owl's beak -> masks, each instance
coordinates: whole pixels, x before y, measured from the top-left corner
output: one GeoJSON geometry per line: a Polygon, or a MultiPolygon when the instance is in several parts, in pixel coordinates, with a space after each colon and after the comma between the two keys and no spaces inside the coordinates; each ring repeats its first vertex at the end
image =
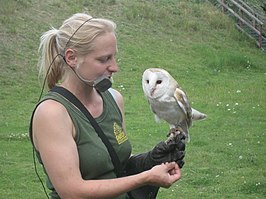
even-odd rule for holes
{"type": "Polygon", "coordinates": [[[150,95],[153,96],[156,89],[157,88],[152,88],[151,91],[150,95]]]}

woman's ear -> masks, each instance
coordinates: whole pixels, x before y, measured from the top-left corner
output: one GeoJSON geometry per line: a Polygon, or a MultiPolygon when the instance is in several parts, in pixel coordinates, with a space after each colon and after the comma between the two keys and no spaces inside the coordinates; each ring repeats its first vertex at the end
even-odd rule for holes
{"type": "Polygon", "coordinates": [[[65,60],[68,65],[72,67],[75,67],[77,64],[77,59],[75,50],[68,48],[67,50],[66,48],[65,55],[65,60]]]}

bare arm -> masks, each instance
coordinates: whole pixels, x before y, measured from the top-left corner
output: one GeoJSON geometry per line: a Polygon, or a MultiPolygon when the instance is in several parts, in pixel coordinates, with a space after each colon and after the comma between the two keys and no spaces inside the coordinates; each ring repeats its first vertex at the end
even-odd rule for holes
{"type": "Polygon", "coordinates": [[[125,128],[124,117],[124,102],[123,97],[120,92],[112,88],[111,87],[110,91],[114,98],[121,112],[123,120],[123,123],[122,123],[124,131],[126,132],[125,128]]]}
{"type": "Polygon", "coordinates": [[[113,198],[119,195],[146,184],[151,184],[166,187],[168,187],[180,178],[180,171],[177,165],[174,163],[157,166],[150,170],[136,175],[116,179],[96,180],[83,180],[79,168],[79,162],[78,153],[74,139],[75,133],[72,122],[65,108],[59,103],[52,100],[48,100],[40,104],[35,113],[34,119],[33,121],[34,143],[41,156],[43,162],[47,172],[55,188],[62,199],[74,198],[76,199],[91,198],[113,198]]]}

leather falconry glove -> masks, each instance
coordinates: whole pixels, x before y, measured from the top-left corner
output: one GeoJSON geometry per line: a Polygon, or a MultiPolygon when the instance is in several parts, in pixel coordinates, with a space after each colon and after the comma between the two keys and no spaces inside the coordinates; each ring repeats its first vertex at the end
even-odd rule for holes
{"type": "MultiPolygon", "coordinates": [[[[185,141],[186,137],[185,134],[181,128],[174,128],[176,129],[171,129],[168,135],[168,139],[159,143],[149,152],[136,155],[130,157],[127,164],[125,169],[126,175],[131,175],[139,173],[143,171],[151,169],[154,166],[163,163],[176,161],[181,169],[184,164],[183,159],[185,155],[185,141]]],[[[145,185],[129,192],[128,193],[129,199],[155,199],[159,191],[160,187],[149,185],[145,185]]]]}
{"type": "Polygon", "coordinates": [[[168,135],[168,139],[166,141],[162,141],[157,144],[151,151],[131,156],[129,159],[125,169],[128,176],[129,175],[130,175],[142,172],[150,169],[154,166],[164,163],[169,162],[177,162],[177,163],[181,169],[182,168],[184,164],[183,157],[184,159],[185,153],[185,135],[182,130],[183,129],[178,128],[172,129],[171,129],[168,135]]]}

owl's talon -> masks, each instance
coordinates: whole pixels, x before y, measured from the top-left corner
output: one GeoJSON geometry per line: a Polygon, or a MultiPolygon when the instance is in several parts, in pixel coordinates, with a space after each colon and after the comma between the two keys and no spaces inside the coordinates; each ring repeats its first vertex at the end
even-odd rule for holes
{"type": "Polygon", "coordinates": [[[185,139],[185,137],[186,137],[184,132],[182,128],[180,127],[175,127],[177,128],[172,128],[170,129],[168,134],[167,137],[168,137],[166,141],[164,142],[167,144],[171,143],[172,142],[176,143],[180,140],[185,139]]]}
{"type": "Polygon", "coordinates": [[[171,128],[168,133],[167,136],[168,138],[172,133],[173,135],[176,131],[176,128],[171,128]]]}
{"type": "Polygon", "coordinates": [[[176,132],[175,128],[171,128],[168,133],[167,136],[167,141],[166,139],[165,143],[168,144],[172,142],[174,142],[175,138],[176,132]]]}

